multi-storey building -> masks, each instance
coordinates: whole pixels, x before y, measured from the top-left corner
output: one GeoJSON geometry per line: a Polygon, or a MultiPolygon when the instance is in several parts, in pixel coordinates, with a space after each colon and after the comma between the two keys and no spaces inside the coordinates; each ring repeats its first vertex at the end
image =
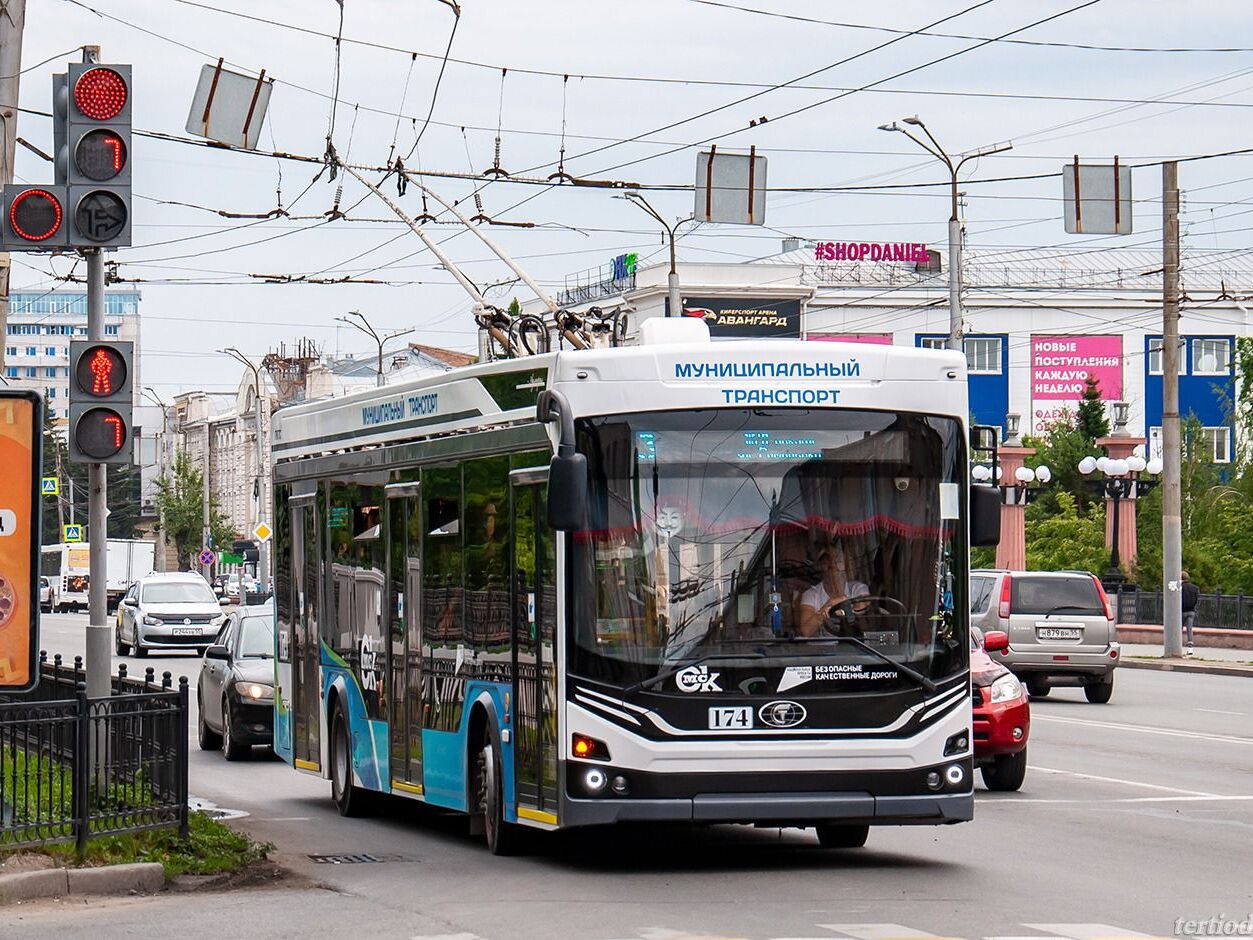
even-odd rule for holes
{"type": "MultiPolygon", "coordinates": [[[[75,339],[86,339],[88,335],[86,291],[64,290],[43,291],[11,290],[5,336],[4,377],[9,386],[36,389],[45,395],[52,418],[63,426],[68,416],[69,366],[69,342],[75,339]]],[[[135,342],[135,364],[138,373],[140,357],[139,292],[135,290],[107,290],[105,298],[105,337],[110,338],[135,342]]],[[[137,405],[142,384],[137,374],[132,381],[137,405]]]]}

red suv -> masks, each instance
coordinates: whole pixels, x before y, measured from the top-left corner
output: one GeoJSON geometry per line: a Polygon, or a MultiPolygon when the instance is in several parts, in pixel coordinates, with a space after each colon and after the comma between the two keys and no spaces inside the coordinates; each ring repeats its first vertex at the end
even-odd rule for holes
{"type": "Polygon", "coordinates": [[[1015,791],[1022,787],[1027,767],[1027,743],[1029,734],[1030,714],[1027,692],[1022,683],[1005,667],[993,661],[987,654],[1008,647],[1008,635],[1000,631],[989,631],[980,643],[978,630],[972,629],[971,669],[973,692],[973,708],[974,758],[988,790],[1015,791]]]}

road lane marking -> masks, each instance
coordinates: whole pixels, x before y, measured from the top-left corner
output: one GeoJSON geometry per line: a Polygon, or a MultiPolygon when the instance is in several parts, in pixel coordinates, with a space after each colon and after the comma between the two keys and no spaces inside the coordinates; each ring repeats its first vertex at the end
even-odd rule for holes
{"type": "Polygon", "coordinates": [[[1201,712],[1231,716],[1244,716],[1243,712],[1223,710],[1200,708],[1193,709],[1200,712],[1201,712]]]}
{"type": "MultiPolygon", "coordinates": [[[[1098,799],[1034,798],[998,797],[981,799],[978,805],[985,806],[1004,804],[1008,805],[1024,803],[1096,805],[1117,804],[1195,802],[1244,802],[1253,801],[1253,795],[1227,796],[1181,796],[1145,797],[1134,797],[1098,799]]],[[[997,940],[1006,940],[1006,938],[997,938],[997,940]]]]}
{"type": "Polygon", "coordinates": [[[1050,715],[1032,715],[1032,722],[1053,722],[1151,734],[1163,736],[1178,737],[1221,743],[1229,743],[1253,745],[1253,738],[1164,728],[1153,726],[1145,726],[1050,715]]]}
{"type": "Polygon", "coordinates": [[[844,934],[859,940],[960,940],[960,938],[940,938],[936,935],[896,924],[886,923],[854,923],[852,924],[817,924],[816,926],[844,934]]]}
{"type": "Polygon", "coordinates": [[[1043,931],[1074,940],[1123,940],[1123,938],[1149,938],[1149,940],[1162,940],[1151,935],[1102,924],[1090,923],[1077,923],[1071,924],[1063,923],[1061,924],[1024,924],[1023,926],[1043,931]]]}
{"type": "Polygon", "coordinates": [[[1147,783],[1140,781],[1122,779],[1064,770],[1029,765],[1029,769],[1041,773],[1049,773],[1096,781],[1173,793],[1187,796],[1217,798],[1223,795],[1202,791],[1198,791],[1147,783]]]}

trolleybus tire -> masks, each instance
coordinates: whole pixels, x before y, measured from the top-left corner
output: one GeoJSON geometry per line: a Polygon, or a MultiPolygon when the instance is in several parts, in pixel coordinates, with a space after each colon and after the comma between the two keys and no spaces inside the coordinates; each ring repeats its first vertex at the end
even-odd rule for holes
{"type": "Polygon", "coordinates": [[[864,846],[868,837],[869,825],[849,825],[829,823],[819,823],[815,827],[819,843],[823,848],[838,849],[860,848],[864,846]]]}
{"type": "Polygon", "coordinates": [[[332,797],[341,815],[347,817],[364,816],[368,811],[367,802],[368,794],[352,783],[351,764],[352,760],[347,718],[341,705],[337,703],[334,709],[331,726],[330,752],[332,797]]]}
{"type": "Polygon", "coordinates": [[[523,834],[518,826],[504,821],[503,765],[498,737],[493,730],[481,752],[479,787],[483,812],[485,841],[492,854],[502,856],[517,854],[521,847],[523,834]]]}

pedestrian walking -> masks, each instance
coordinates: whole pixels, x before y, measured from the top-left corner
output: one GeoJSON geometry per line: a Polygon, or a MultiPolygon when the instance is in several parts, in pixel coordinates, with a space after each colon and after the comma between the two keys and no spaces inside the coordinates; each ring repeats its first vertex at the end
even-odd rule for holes
{"type": "Polygon", "coordinates": [[[1182,623],[1185,631],[1187,654],[1191,655],[1193,651],[1193,630],[1196,617],[1196,610],[1199,600],[1199,588],[1191,582],[1187,571],[1181,571],[1182,611],[1182,623]]]}

